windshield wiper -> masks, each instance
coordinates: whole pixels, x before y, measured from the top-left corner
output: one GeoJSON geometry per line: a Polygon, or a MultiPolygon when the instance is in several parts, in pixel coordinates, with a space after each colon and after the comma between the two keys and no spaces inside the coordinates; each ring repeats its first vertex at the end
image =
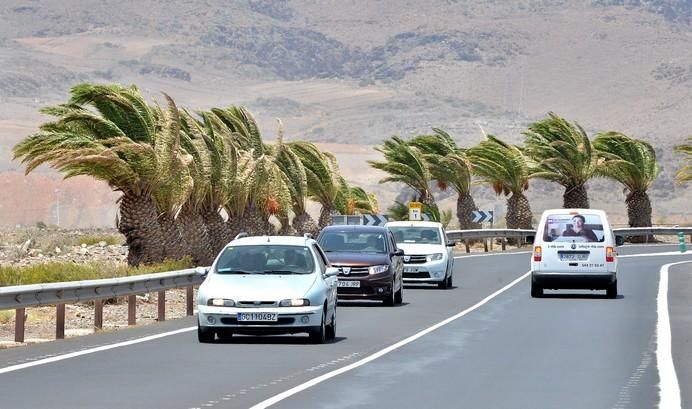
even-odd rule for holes
{"type": "Polygon", "coordinates": [[[219,269],[218,268],[217,273],[222,274],[254,274],[252,273],[247,271],[231,269],[232,268],[228,268],[224,269],[219,269]]]}
{"type": "Polygon", "coordinates": [[[265,273],[263,274],[304,274],[299,272],[290,270],[268,270],[263,272],[265,273]]]}

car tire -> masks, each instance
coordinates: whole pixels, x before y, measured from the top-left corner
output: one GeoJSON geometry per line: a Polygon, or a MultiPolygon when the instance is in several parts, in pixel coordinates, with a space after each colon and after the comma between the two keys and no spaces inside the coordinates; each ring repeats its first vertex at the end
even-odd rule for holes
{"type": "Polygon", "coordinates": [[[316,329],[312,329],[309,333],[309,339],[311,343],[316,344],[324,344],[327,339],[325,319],[326,321],[326,314],[324,310],[323,311],[321,321],[321,325],[316,329]]]}
{"type": "Polygon", "coordinates": [[[445,277],[443,281],[437,284],[440,289],[447,289],[450,287],[449,278],[450,277],[445,277]]]}
{"type": "Polygon", "coordinates": [[[448,284],[447,282],[448,288],[453,288],[453,273],[450,273],[450,274],[447,280],[448,280],[448,284]]]}
{"type": "Polygon", "coordinates": [[[212,329],[203,327],[202,326],[198,324],[198,341],[201,343],[210,343],[214,342],[215,338],[215,333],[212,329]]]}
{"type": "Polygon", "coordinates": [[[384,306],[394,306],[396,303],[396,295],[394,290],[395,286],[395,281],[392,281],[392,285],[390,293],[383,301],[384,306]]]}
{"type": "Polygon", "coordinates": [[[399,305],[403,303],[403,283],[401,283],[401,285],[399,289],[395,294],[395,300],[394,300],[396,305],[399,305]]]}
{"type": "Polygon", "coordinates": [[[229,330],[222,330],[217,332],[217,335],[220,341],[225,342],[230,342],[233,336],[233,332],[229,330]]]}
{"type": "Polygon", "coordinates": [[[326,328],[326,338],[329,340],[334,340],[336,337],[336,307],[333,314],[331,323],[326,328]]]}
{"type": "Polygon", "coordinates": [[[543,297],[544,292],[544,289],[540,286],[532,282],[531,285],[531,297],[535,298],[539,298],[543,297]]]}
{"type": "Polygon", "coordinates": [[[608,298],[614,299],[617,298],[618,293],[617,284],[617,280],[615,280],[606,290],[606,294],[608,298]]]}

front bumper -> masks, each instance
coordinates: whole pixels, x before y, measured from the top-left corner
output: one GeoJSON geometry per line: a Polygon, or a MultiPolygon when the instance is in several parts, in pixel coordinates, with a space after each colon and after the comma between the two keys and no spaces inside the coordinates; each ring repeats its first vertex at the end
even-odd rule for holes
{"type": "Polygon", "coordinates": [[[388,298],[392,293],[393,274],[389,273],[355,277],[348,277],[341,275],[337,276],[339,281],[359,281],[359,287],[345,287],[341,286],[337,288],[337,298],[340,300],[347,300],[370,299],[379,300],[388,298]]]}
{"type": "Polygon", "coordinates": [[[448,260],[443,259],[442,260],[432,261],[424,263],[410,264],[404,264],[404,269],[403,278],[405,282],[432,283],[441,283],[446,277],[448,260]]]}
{"type": "Polygon", "coordinates": [[[538,272],[534,271],[531,273],[532,283],[546,289],[584,289],[599,290],[606,289],[617,280],[616,272],[599,272],[591,273],[587,272],[571,273],[562,272],[558,273],[552,272],[538,272]]]}
{"type": "Polygon", "coordinates": [[[198,321],[200,326],[215,330],[223,330],[243,334],[270,334],[306,332],[310,329],[320,327],[321,325],[323,306],[255,308],[219,307],[203,305],[198,305],[198,321]],[[277,313],[277,321],[237,321],[238,313],[277,313]]]}

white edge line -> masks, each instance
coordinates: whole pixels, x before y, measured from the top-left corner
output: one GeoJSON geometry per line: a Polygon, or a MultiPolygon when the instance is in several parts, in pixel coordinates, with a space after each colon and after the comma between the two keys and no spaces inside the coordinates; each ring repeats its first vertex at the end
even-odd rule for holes
{"type": "Polygon", "coordinates": [[[658,317],[657,326],[657,344],[656,348],[657,366],[659,376],[660,388],[660,398],[658,407],[668,409],[681,408],[681,397],[678,379],[676,373],[672,353],[672,336],[668,305],[668,295],[669,267],[681,264],[689,263],[689,261],[664,264],[660,270],[660,277],[657,302],[657,313],[658,317]]]}
{"type": "Polygon", "coordinates": [[[250,409],[263,409],[275,404],[291,396],[318,384],[341,374],[357,368],[366,364],[404,346],[433,331],[455,320],[464,316],[485,304],[493,298],[520,282],[530,274],[529,271],[502,288],[493,293],[471,307],[458,313],[407,338],[349,365],[343,367],[327,373],[315,378],[263,401],[251,407],[250,409]]]}
{"type": "Polygon", "coordinates": [[[475,257],[483,257],[501,255],[510,255],[525,254],[529,254],[533,252],[531,251],[523,251],[521,252],[515,252],[493,253],[474,254],[468,255],[458,256],[452,257],[455,259],[459,259],[475,257]]]}
{"type": "Polygon", "coordinates": [[[103,351],[150,341],[165,337],[195,330],[198,327],[190,327],[137,339],[113,344],[106,345],[81,351],[74,352],[39,360],[2,368],[0,368],[0,374],[7,373],[32,367],[46,364],[77,357],[103,351]]]}

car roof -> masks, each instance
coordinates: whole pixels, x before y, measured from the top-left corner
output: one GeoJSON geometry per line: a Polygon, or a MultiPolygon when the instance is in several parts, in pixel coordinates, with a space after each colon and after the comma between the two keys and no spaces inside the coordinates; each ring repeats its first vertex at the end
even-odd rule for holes
{"type": "Polygon", "coordinates": [[[316,242],[312,238],[301,236],[247,236],[232,240],[228,245],[240,246],[249,245],[278,245],[301,246],[303,247],[316,242]]]}
{"type": "Polygon", "coordinates": [[[356,225],[355,225],[331,225],[323,228],[321,232],[371,232],[382,233],[386,232],[386,228],[383,226],[356,225]]]}
{"type": "Polygon", "coordinates": [[[606,212],[602,210],[597,209],[581,208],[571,208],[567,209],[563,208],[557,208],[553,209],[548,209],[543,212],[543,215],[559,213],[557,214],[572,214],[570,213],[579,214],[591,214],[595,215],[606,216],[606,212]]]}
{"type": "Polygon", "coordinates": [[[389,227],[432,227],[437,228],[442,226],[441,222],[421,221],[393,221],[388,223],[384,226],[389,227]]]}

